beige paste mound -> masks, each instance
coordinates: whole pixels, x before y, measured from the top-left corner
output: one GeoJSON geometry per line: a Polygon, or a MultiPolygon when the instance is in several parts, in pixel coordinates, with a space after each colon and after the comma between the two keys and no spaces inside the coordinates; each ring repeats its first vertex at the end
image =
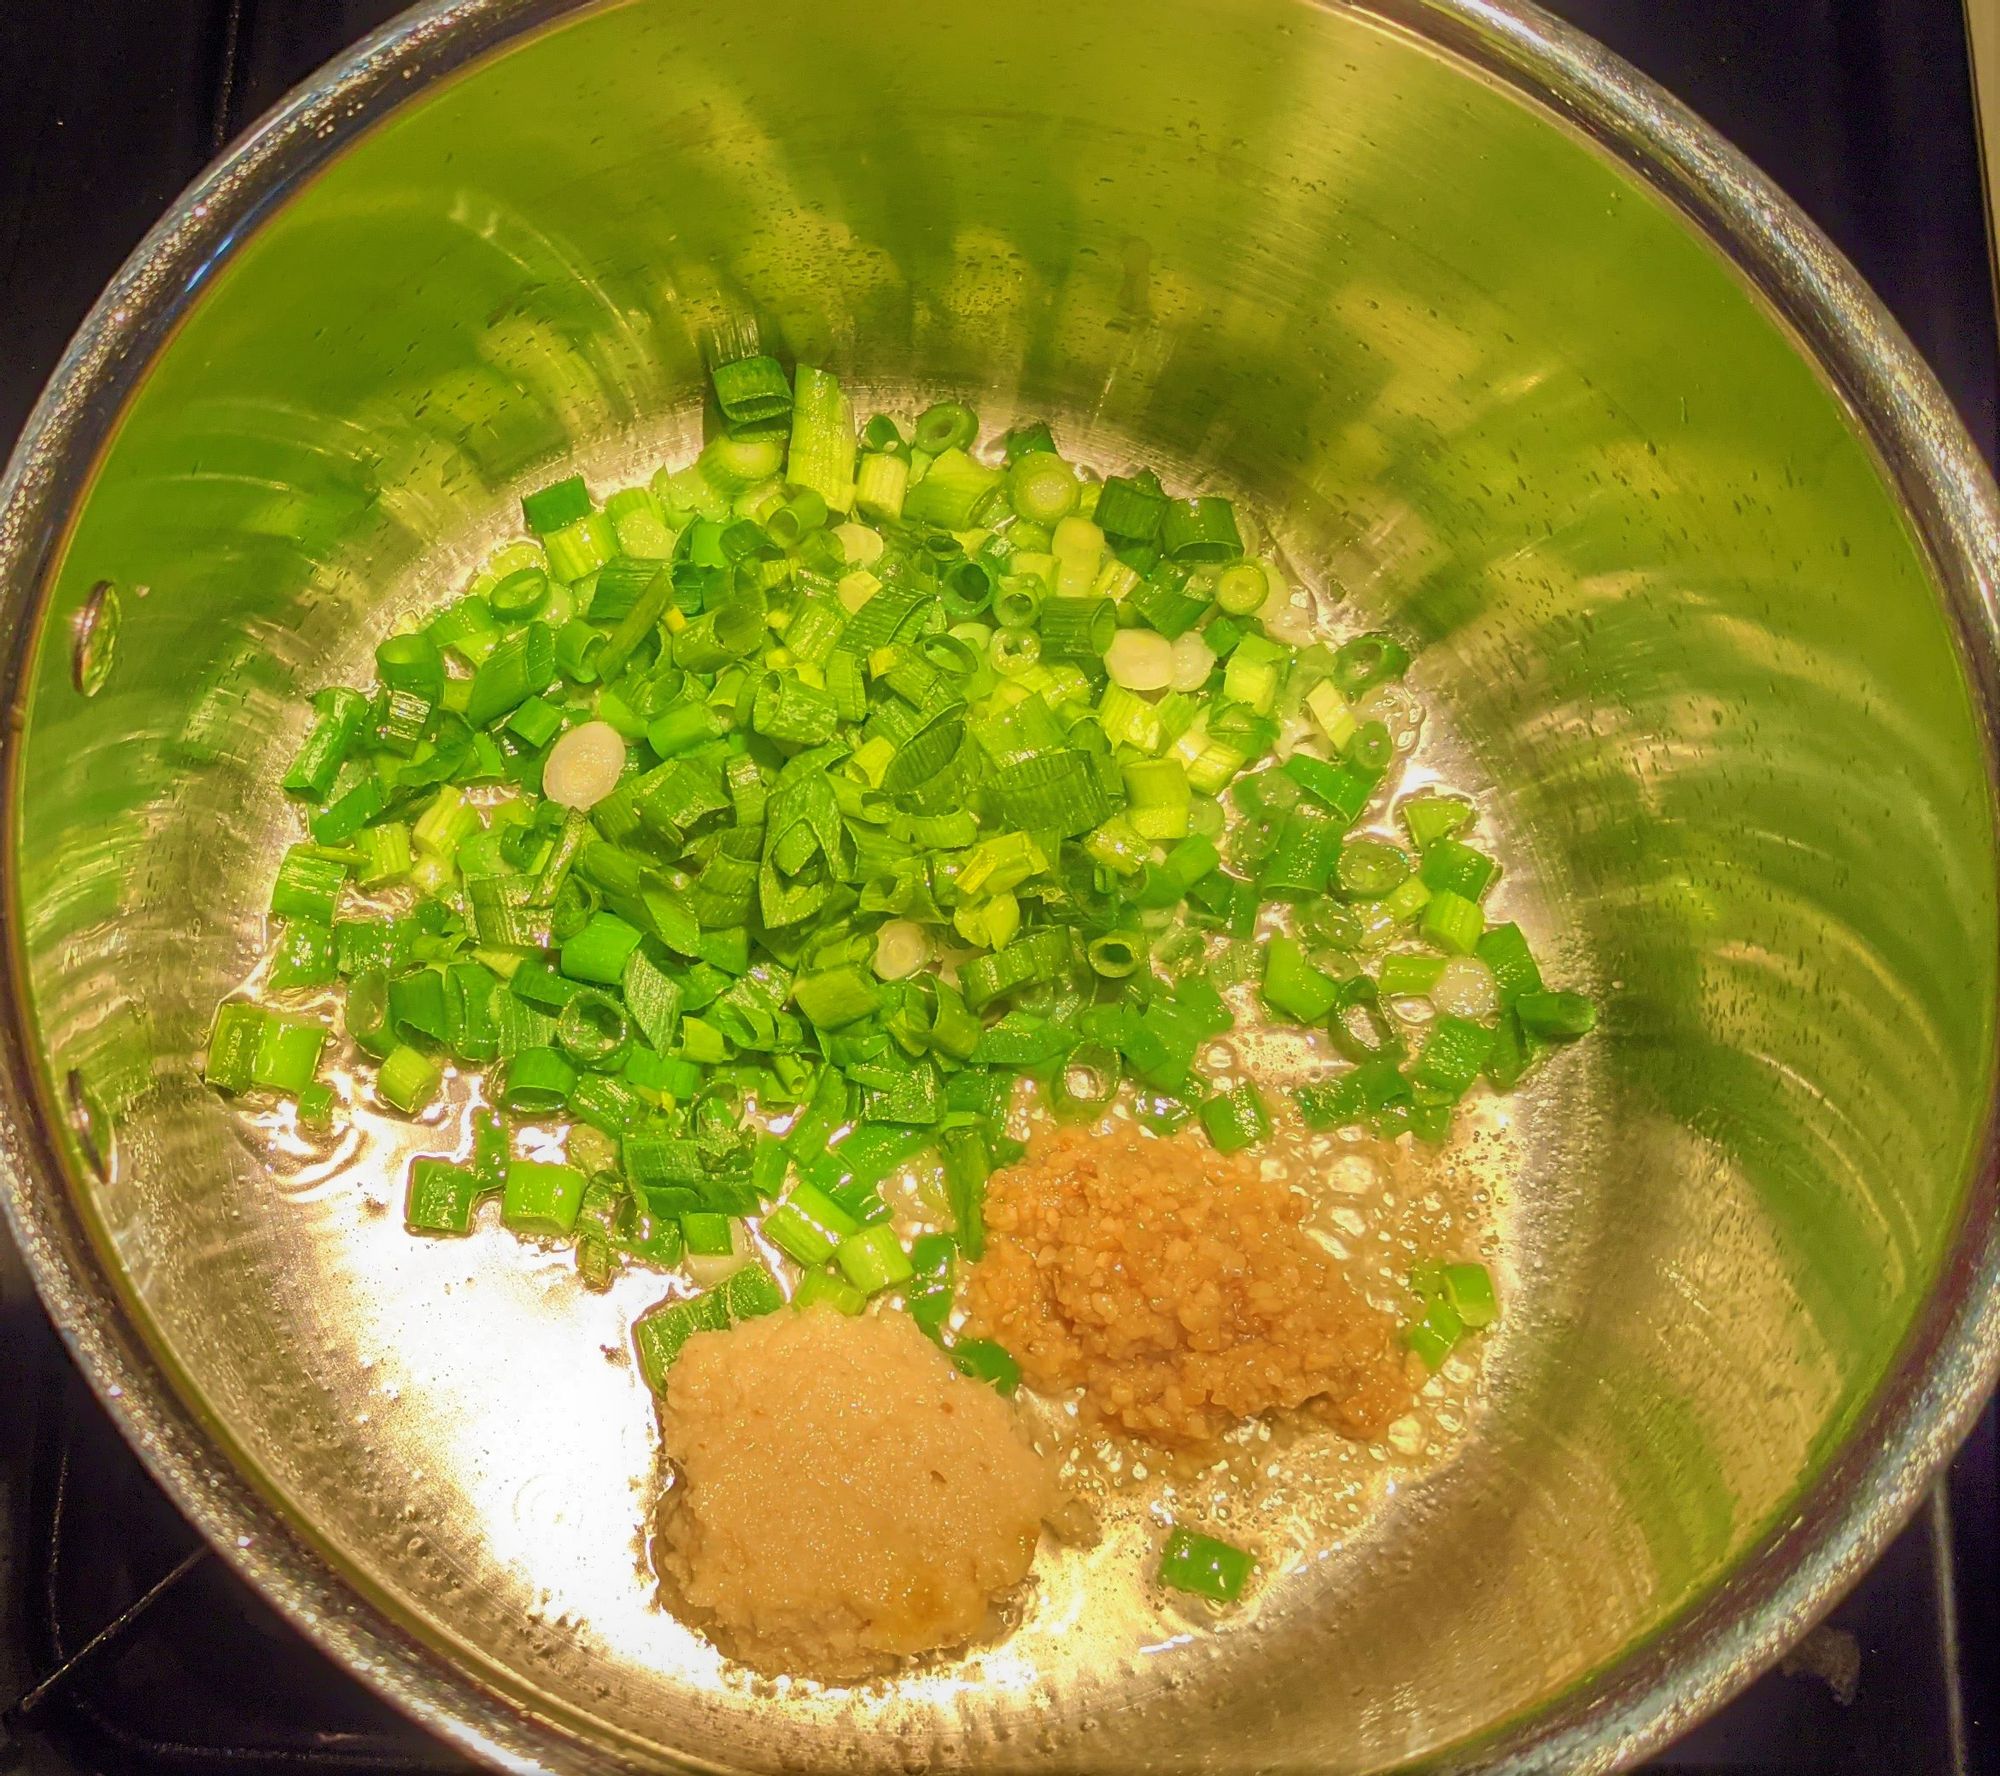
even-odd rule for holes
{"type": "Polygon", "coordinates": [[[688,1340],[673,1366],[662,1411],[665,1444],[681,1478],[662,1523],[661,1567],[682,1600],[708,1616],[727,1651],[757,1667],[837,1679],[888,1669],[900,1657],[960,1644],[983,1629],[991,1601],[1030,1572],[1042,1517],[1055,1502],[1050,1464],[1030,1447],[1012,1406],[989,1386],[960,1376],[906,1316],[895,1314],[850,1318],[822,1305],[803,1312],[786,1310],[688,1340]]]}
{"type": "Polygon", "coordinates": [[[1305,1232],[1303,1199],[1241,1157],[1225,1157],[1191,1133],[1164,1141],[1126,1128],[1106,1135],[1061,1131],[1037,1140],[1021,1163],[993,1176],[986,1203],[988,1251],[970,1276],[969,1329],[1001,1342],[1040,1392],[1082,1388],[1086,1405],[1116,1429],[1166,1445],[1199,1448],[1251,1415],[1312,1404],[1348,1435],[1373,1438],[1409,1407],[1413,1393],[1395,1327],[1345,1280],[1331,1256],[1305,1232]]]}

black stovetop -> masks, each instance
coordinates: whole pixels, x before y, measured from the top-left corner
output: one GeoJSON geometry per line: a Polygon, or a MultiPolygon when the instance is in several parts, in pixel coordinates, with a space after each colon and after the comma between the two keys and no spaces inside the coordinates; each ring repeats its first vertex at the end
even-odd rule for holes
{"type": "MultiPolygon", "coordinates": [[[[0,1768],[53,1776],[416,1772],[462,1768],[457,1759],[331,1668],[229,1574],[155,1489],[74,1374],[4,1246],[0,1246],[0,1705],[0,1768]]],[[[1690,102],[1766,168],[1840,242],[1935,367],[1990,461],[2000,436],[1995,316],[1960,0],[1557,0],[1553,9],[1606,41],[1690,102]]],[[[301,76],[398,9],[395,0],[11,0],[0,68],[0,440],[12,438],[72,329],[132,244],[208,157],[301,76]]],[[[1865,1773],[1871,1776],[2000,1776],[2000,1441],[1992,1409],[1912,1527],[1794,1657],[1650,1767],[1663,1770],[1865,1773]]]]}

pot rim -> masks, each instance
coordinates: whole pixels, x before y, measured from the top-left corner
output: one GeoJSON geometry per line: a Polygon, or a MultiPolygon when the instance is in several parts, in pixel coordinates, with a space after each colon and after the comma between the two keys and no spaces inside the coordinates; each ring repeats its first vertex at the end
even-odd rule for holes
{"type": "MultiPolygon", "coordinates": [[[[1671,204],[1736,266],[1843,400],[1904,506],[1946,598],[1977,703],[1993,780],[2000,718],[2000,495],[1934,375],[1833,243],[1733,147],[1623,59],[1532,5],[1504,0],[1297,0],[1357,15],[1444,51],[1587,139],[1671,204]]],[[[1607,1771],[1653,1751],[1751,1682],[1854,1583],[1910,1515],[1971,1424],[2000,1367],[2000,1156],[1991,1107],[1954,1243],[1890,1374],[1784,1521],[1741,1556],[1730,1578],[1641,1645],[1552,1700],[1426,1761],[1431,1769],[1607,1771]]],[[[452,1745],[501,1767],[591,1771],[618,1767],[617,1755],[500,1695],[411,1633],[354,1583],[231,1462],[222,1430],[180,1397],[123,1312],[115,1286],[57,1179],[63,1174],[29,1054],[17,931],[0,954],[0,992],[19,1012],[0,1022],[0,1204],[50,1315],[99,1399],[157,1480],[212,1545],[322,1651],[452,1745]]],[[[30,620],[80,497],[128,400],[216,264],[316,171],[410,97],[592,0],[432,0],[386,25],[290,94],[184,193],[134,251],[79,329],[27,423],[0,485],[0,672],[16,715],[37,639],[30,620]]],[[[0,729],[0,832],[10,831],[19,719],[0,729]]]]}

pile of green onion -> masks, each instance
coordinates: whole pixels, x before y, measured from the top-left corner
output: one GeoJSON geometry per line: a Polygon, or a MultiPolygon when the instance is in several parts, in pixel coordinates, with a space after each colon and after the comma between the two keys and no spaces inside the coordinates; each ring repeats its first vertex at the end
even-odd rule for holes
{"type": "Polygon", "coordinates": [[[1254,1082],[1211,1089],[1200,1057],[1235,1022],[1222,988],[1254,978],[1270,1019],[1322,1029],[1346,1066],[1295,1095],[1308,1123],[1439,1141],[1474,1082],[1511,1089],[1545,1048],[1592,1026],[1589,1001],[1547,989],[1518,927],[1485,920],[1496,864],[1466,841],[1472,805],[1434,792],[1404,799],[1380,832],[1399,746],[1367,701],[1409,663],[1388,635],[1294,647],[1266,629],[1293,593],[1225,497],[1172,495],[1145,470],[1100,480],[1063,459],[1045,424],[1022,425],[982,452],[973,411],[945,401],[905,429],[881,414],[860,425],[834,376],[756,356],[716,366],[710,439],[695,462],[598,502],[575,476],[524,499],[526,529],[454,603],[382,641],[373,688],[323,690],[284,782],[308,831],[283,857],[269,903],[277,932],[259,997],[219,1007],[205,1067],[214,1087],[291,1097],[302,1124],[326,1124],[336,1105],[319,1073],[329,1025],[295,996],[340,986],[339,1015],[382,1107],[419,1118],[439,1102],[448,1067],[487,1076],[469,1154],[414,1162],[405,1213],[413,1232],[463,1235],[488,1195],[517,1234],[573,1242],[583,1280],[601,1288],[628,1262],[707,1281],[640,1319],[637,1350],[654,1386],[689,1333],[795,1299],[855,1312],[890,1291],[966,1370],[1011,1388],[1018,1372],[1004,1350],[950,1332],[956,1263],[980,1257],[986,1177],[1018,1153],[1005,1122],[1018,1080],[1033,1079],[1057,1116],[1095,1118],[1129,1085],[1134,1113],[1156,1131],[1194,1119],[1225,1152],[1264,1140],[1271,1114],[1254,1082]],[[899,1238],[878,1187],[921,1155],[941,1165],[950,1232],[899,1238]],[[569,1124],[566,1163],[513,1158],[509,1123],[569,1124]]]}

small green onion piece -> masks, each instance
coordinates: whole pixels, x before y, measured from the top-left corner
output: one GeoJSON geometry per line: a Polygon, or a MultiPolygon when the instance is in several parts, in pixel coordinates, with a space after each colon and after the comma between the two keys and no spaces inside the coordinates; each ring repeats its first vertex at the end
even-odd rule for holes
{"type": "Polygon", "coordinates": [[[530,747],[539,750],[547,746],[562,729],[564,718],[560,708],[538,695],[529,698],[515,709],[504,724],[507,732],[516,735],[530,747]]]}
{"type": "Polygon", "coordinates": [[[1127,543],[1149,544],[1159,535],[1168,504],[1157,480],[1148,473],[1135,477],[1110,476],[1100,486],[1094,519],[1106,535],[1127,543]]]}
{"type": "Polygon", "coordinates": [[[1144,960],[1146,952],[1145,940],[1140,933],[1120,931],[1107,933],[1093,939],[1086,945],[1086,958],[1093,972],[1107,980],[1125,979],[1136,972],[1144,960]]]}
{"type": "Polygon", "coordinates": [[[1010,466],[1026,456],[1039,452],[1054,453],[1056,449],[1051,430],[1046,422],[1038,420],[1015,427],[1002,438],[1004,458],[1010,466]]]}
{"type": "Polygon", "coordinates": [[[822,370],[802,364],[797,367],[791,433],[786,473],[790,482],[817,495],[828,509],[845,513],[854,506],[856,445],[852,407],[836,378],[822,370]]]}
{"type": "Polygon", "coordinates": [[[499,1091],[499,1099],[507,1108],[532,1117],[552,1113],[564,1108],[578,1081],[578,1069],[553,1048],[528,1048],[511,1055],[506,1062],[505,1076],[499,1091]]]}
{"type": "Polygon", "coordinates": [[[1353,699],[1379,683],[1400,679],[1410,664],[1409,652],[1389,636],[1377,633],[1356,638],[1342,645],[1336,652],[1333,682],[1345,697],[1353,699]]]}
{"type": "Polygon", "coordinates": [[[561,529],[588,515],[593,508],[584,477],[575,474],[523,497],[521,504],[523,520],[528,528],[539,536],[561,529]]]}
{"type": "Polygon", "coordinates": [[[1446,959],[1442,957],[1398,953],[1383,958],[1378,977],[1380,994],[1384,998],[1425,997],[1436,987],[1446,965],[1446,959]]]}
{"type": "Polygon", "coordinates": [[[1004,1396],[1012,1396],[1019,1387],[1020,1371],[1017,1361],[997,1342],[984,1339],[959,1339],[952,1344],[947,1353],[955,1368],[970,1379],[987,1383],[1004,1396]]]}
{"type": "Polygon", "coordinates": [[[599,679],[598,663],[607,639],[602,631],[583,620],[572,618],[556,631],[555,644],[556,665],[560,674],[578,684],[591,684],[599,679]]]}
{"type": "Polygon", "coordinates": [[[1038,622],[1043,661],[1067,661],[1096,666],[1117,633],[1116,607],[1108,598],[1055,598],[1043,605],[1038,622]]]}
{"type": "Polygon", "coordinates": [[[734,498],[771,481],[783,467],[786,441],[774,433],[754,433],[741,436],[722,434],[709,441],[700,454],[696,466],[701,477],[720,492],[734,498]]]}
{"type": "Polygon", "coordinates": [[[261,1028],[251,1066],[251,1083],[259,1087],[292,1095],[312,1083],[326,1035],[325,1027],[317,1022],[276,1014],[267,1014],[261,1028]]]}
{"type": "Polygon", "coordinates": [[[536,568],[525,568],[505,576],[488,595],[488,602],[496,618],[509,627],[522,623],[539,614],[548,601],[550,594],[549,575],[536,568]]]}
{"type": "Polygon", "coordinates": [[[722,1295],[727,1313],[733,1322],[771,1314],[785,1305],[784,1297],[776,1281],[762,1265],[753,1263],[736,1271],[722,1283],[718,1292],[722,1295]]]}
{"type": "Polygon", "coordinates": [[[1264,947],[1264,969],[1260,991],[1264,1001],[1282,1016],[1300,1024],[1317,1025],[1329,1015],[1340,993],[1339,983],[1309,963],[1297,939],[1275,934],[1264,947]]]}
{"type": "Polygon", "coordinates": [[[349,689],[336,688],[321,692],[313,700],[317,718],[282,781],[285,791],[315,801],[323,800],[331,790],[340,767],[360,735],[369,711],[368,699],[349,689]]]}
{"type": "Polygon", "coordinates": [[[389,1011],[392,1026],[400,1035],[443,1043],[451,1033],[444,974],[431,967],[425,966],[393,976],[389,984],[389,1011]]]}
{"type": "Polygon", "coordinates": [[[919,416],[913,429],[912,440],[915,449],[934,456],[951,449],[962,449],[972,443],[977,435],[978,421],[973,410],[961,403],[948,401],[934,404],[919,416]]]}
{"type": "Polygon", "coordinates": [[[730,1219],[723,1214],[707,1211],[683,1212],[679,1220],[687,1252],[692,1256],[721,1257],[730,1255],[735,1248],[730,1219]]]}
{"type": "Polygon", "coordinates": [[[901,518],[907,497],[911,465],[906,457],[872,452],[861,455],[856,472],[853,508],[865,516],[892,523],[901,518]]]}
{"type": "Polygon", "coordinates": [[[323,986],[331,983],[337,976],[336,952],[331,928],[315,921],[300,919],[287,923],[273,952],[268,981],[271,988],[278,991],[323,986]]]}
{"type": "Polygon", "coordinates": [[[616,530],[610,518],[603,512],[590,512],[570,525],[543,538],[549,575],[567,585],[573,585],[588,578],[613,558],[617,547],[616,530]]]}
{"type": "Polygon", "coordinates": [[[1442,1284],[1444,1295],[1468,1330],[1482,1330],[1491,1326],[1498,1317],[1498,1302],[1491,1273],[1484,1264],[1473,1262],[1446,1264],[1442,1270],[1442,1284]]]}
{"type": "Polygon", "coordinates": [[[1074,471],[1058,455],[1038,451],[1016,458],[1008,473],[1009,498],[1017,514],[1035,523],[1053,525],[1076,509],[1079,489],[1074,471]]]}
{"type": "Polygon", "coordinates": [[[1292,900],[1312,899],[1325,892],[1336,868],[1342,847],[1340,823],[1312,804],[1303,803],[1287,816],[1273,851],[1258,875],[1257,887],[1265,898],[1292,900]]]}
{"type": "Polygon", "coordinates": [[[1053,1077],[1049,1090],[1051,1108],[1058,1117],[1067,1120],[1091,1120],[1106,1111],[1115,1101],[1123,1067],[1115,1050],[1101,1044],[1086,1043],[1074,1048],[1053,1077]]]}
{"type": "Polygon", "coordinates": [[[868,1297],[836,1274],[814,1269],[801,1278],[792,1296],[792,1306],[800,1312],[815,1305],[824,1305],[852,1318],[865,1310],[868,1297]]]}
{"type": "Polygon", "coordinates": [[[475,728],[484,728],[508,713],[532,695],[545,691],[556,679],[554,633],[547,625],[532,621],[502,641],[474,670],[464,719],[475,728]]]}
{"type": "Polygon", "coordinates": [[[1426,792],[1400,803],[1397,810],[1412,843],[1421,853],[1438,840],[1450,837],[1471,824],[1476,812],[1470,803],[1460,798],[1426,792]]]}
{"type": "Polygon", "coordinates": [[[873,1012],[880,1002],[880,990],[874,981],[857,966],[852,964],[800,976],[794,984],[792,997],[802,1014],[819,1030],[837,1029],[873,1012]]]}
{"type": "Polygon", "coordinates": [[[713,366],[711,377],[719,405],[731,425],[749,425],[775,419],[789,412],[793,405],[792,387],[780,363],[768,356],[752,356],[713,366]]]}
{"type": "Polygon", "coordinates": [[[296,845],[287,850],[280,863],[270,899],[270,912],[281,919],[304,919],[330,926],[348,873],[347,864],[319,854],[310,847],[296,845]]]}
{"type": "Polygon", "coordinates": [[[728,1306],[720,1291],[708,1291],[690,1300],[668,1301],[640,1316],[633,1327],[635,1352],[642,1375],[656,1395],[664,1391],[668,1369],[686,1341],[698,1332],[726,1330],[729,1324],[728,1306]]]}
{"type": "Polygon", "coordinates": [[[620,986],[628,961],[642,941],[642,934],[637,928],[613,914],[600,911],[592,914],[588,922],[562,945],[560,956],[562,972],[573,979],[609,986],[620,986]]]}
{"type": "Polygon", "coordinates": [[[885,1223],[863,1228],[843,1239],[835,1249],[834,1258],[842,1273],[853,1286],[869,1295],[902,1284],[914,1274],[913,1268],[892,1227],[885,1223]]]}
{"type": "Polygon", "coordinates": [[[914,1275],[903,1290],[904,1307],[919,1327],[935,1340],[941,1336],[954,1304],[956,1244],[949,1236],[927,1232],[914,1238],[909,1253],[914,1275]]]}
{"type": "Polygon", "coordinates": [[[1171,1530],[1163,1550],[1157,1574],[1159,1582],[1166,1587],[1224,1603],[1237,1601],[1257,1563],[1251,1553],[1177,1525],[1171,1530]]]}
{"type": "Polygon", "coordinates": [[[533,1237],[567,1238],[574,1232],[587,1183],[583,1171],[565,1164],[516,1159],[508,1163],[504,1177],[501,1214],[502,1224],[517,1234],[533,1237]]]}
{"type": "Polygon", "coordinates": [[[407,1182],[404,1221],[409,1232],[431,1236],[460,1237],[470,1234],[475,1210],[485,1187],[472,1170],[444,1160],[420,1157],[412,1161],[407,1182]]]}
{"type": "Polygon", "coordinates": [[[1448,837],[1435,839],[1424,852],[1421,871],[1422,880],[1435,892],[1450,892],[1476,902],[1483,897],[1499,873],[1499,867],[1494,861],[1476,850],[1448,837]]]}
{"type": "Polygon", "coordinates": [[[1343,893],[1354,899],[1381,899],[1411,875],[1411,865],[1407,856],[1395,845],[1373,839],[1357,839],[1349,842],[1342,849],[1336,871],[1336,878],[1343,893]]]}
{"type": "Polygon", "coordinates": [[[362,830],[354,836],[353,847],[359,857],[355,870],[355,881],[364,888],[376,887],[408,877],[413,863],[409,828],[399,822],[389,822],[362,830]]]}
{"type": "Polygon", "coordinates": [[[1031,629],[1004,625],[995,631],[989,644],[989,654],[994,670],[1003,677],[1017,677],[1033,668],[1040,659],[1042,644],[1040,636],[1031,629]]]}
{"type": "Polygon", "coordinates": [[[1002,481],[1002,471],[979,462],[960,448],[950,447],[935,456],[922,478],[909,486],[902,502],[902,515],[906,522],[929,524],[945,530],[967,530],[975,523],[1002,481]]]}
{"type": "Polygon", "coordinates": [[[1412,1082],[1458,1097],[1471,1087],[1483,1066],[1493,1041],[1492,1032],[1482,1025],[1465,1018],[1441,1016],[1431,1022],[1417,1058],[1409,1071],[1412,1082]]]}
{"type": "Polygon", "coordinates": [[[1425,936],[1450,955],[1467,955],[1473,953],[1484,928],[1484,916],[1476,902],[1449,891],[1432,891],[1423,908],[1421,928],[1425,936]]]}
{"type": "Polygon", "coordinates": [[[1519,926],[1510,922],[1490,927],[1481,935],[1474,952],[1492,970],[1502,1007],[1512,1006],[1522,995],[1544,991],[1539,968],[1519,926]]]}
{"type": "Polygon", "coordinates": [[[1216,496],[1200,496],[1192,499],[1168,501],[1162,517],[1159,536],[1163,552],[1175,561],[1191,564],[1229,561],[1242,554],[1242,543],[1230,501],[1216,496]]]}
{"type": "Polygon", "coordinates": [[[1379,781],[1393,763],[1395,755],[1394,741],[1386,725],[1378,721],[1361,722],[1345,749],[1345,763],[1368,775],[1371,785],[1379,781]]]}
{"type": "Polygon", "coordinates": [[[382,1061],[376,1079],[376,1092],[389,1105],[407,1115],[417,1115],[431,1105],[442,1083],[442,1070],[423,1053],[407,1045],[395,1047],[382,1061]]]}
{"type": "Polygon", "coordinates": [[[1274,709],[1289,666],[1291,650],[1256,635],[1245,635],[1229,656],[1224,668],[1223,693],[1229,701],[1243,705],[1261,716],[1269,716],[1274,709]]]}
{"type": "Polygon", "coordinates": [[[1514,1001],[1513,1008],[1525,1030],[1531,1035],[1552,1040],[1571,1040],[1589,1033],[1596,1025],[1597,1009],[1587,996],[1573,992],[1540,991],[1520,994],[1514,1001]]]}
{"type": "Polygon", "coordinates": [[[663,560],[672,555],[677,527],[668,523],[660,499],[649,487],[623,489],[606,500],[604,510],[613,522],[621,557],[663,560]]]}
{"type": "Polygon", "coordinates": [[[940,1143],[945,1167],[946,1192],[958,1245],[967,1259],[976,1262],[985,1254],[984,1198],[994,1162],[985,1132],[977,1127],[960,1127],[947,1130],[940,1143]]]}
{"type": "Polygon", "coordinates": [[[384,1058],[397,1047],[389,1015],[389,980],[386,971],[379,967],[366,967],[350,973],[344,1009],[344,1021],[350,1036],[363,1051],[378,1059],[384,1058]]]}
{"type": "Polygon", "coordinates": [[[801,1182],[788,1198],[767,1213],[762,1224],[765,1236],[801,1265],[809,1267],[826,1263],[842,1240],[859,1231],[859,1223],[824,1192],[810,1183],[801,1182]]]}
{"type": "Polygon", "coordinates": [[[1272,584],[1260,563],[1241,562],[1224,569],[1216,581],[1215,604],[1225,613],[1241,616],[1253,615],[1269,598],[1272,584]]]}
{"type": "Polygon", "coordinates": [[[1246,1082],[1229,1091],[1212,1096],[1200,1106],[1199,1117],[1212,1145],[1221,1153],[1233,1153],[1261,1143],[1269,1137],[1272,1125],[1262,1097],[1254,1084],[1246,1082]]]}
{"type": "MultiPolygon", "coordinates": [[[[663,569],[656,573],[636,599],[631,609],[614,624],[593,660],[600,682],[610,686],[620,676],[641,644],[656,633],[662,617],[673,600],[674,579],[671,572],[663,569]]],[[[608,719],[605,695],[600,694],[598,713],[608,719]]]]}
{"type": "Polygon", "coordinates": [[[225,1002],[218,1006],[209,1039],[203,1075],[207,1083],[223,1091],[237,1095],[250,1089],[255,1060],[269,1014],[259,1007],[239,1002],[225,1002]]]}
{"type": "Polygon", "coordinates": [[[1428,1303],[1424,1312],[1417,1320],[1405,1327],[1403,1336],[1406,1346],[1416,1353],[1430,1371],[1438,1371],[1460,1341],[1465,1329],[1464,1322],[1450,1301],[1440,1296],[1428,1303]]]}
{"type": "Polygon", "coordinates": [[[619,1002],[608,994],[588,987],[571,995],[558,1014],[556,1030],[558,1044],[576,1065],[598,1071],[614,1071],[631,1046],[631,1027],[619,1002]]]}
{"type": "Polygon", "coordinates": [[[1408,1107],[1408,1127],[1415,1137],[1433,1145],[1443,1144],[1448,1138],[1455,1100],[1449,1094],[1427,1087],[1413,1088],[1411,1101],[1408,1107]]]}
{"type": "Polygon", "coordinates": [[[1432,897],[1431,890],[1415,875],[1407,878],[1376,904],[1381,915],[1393,924],[1399,925],[1406,924],[1424,911],[1432,897]]]}

